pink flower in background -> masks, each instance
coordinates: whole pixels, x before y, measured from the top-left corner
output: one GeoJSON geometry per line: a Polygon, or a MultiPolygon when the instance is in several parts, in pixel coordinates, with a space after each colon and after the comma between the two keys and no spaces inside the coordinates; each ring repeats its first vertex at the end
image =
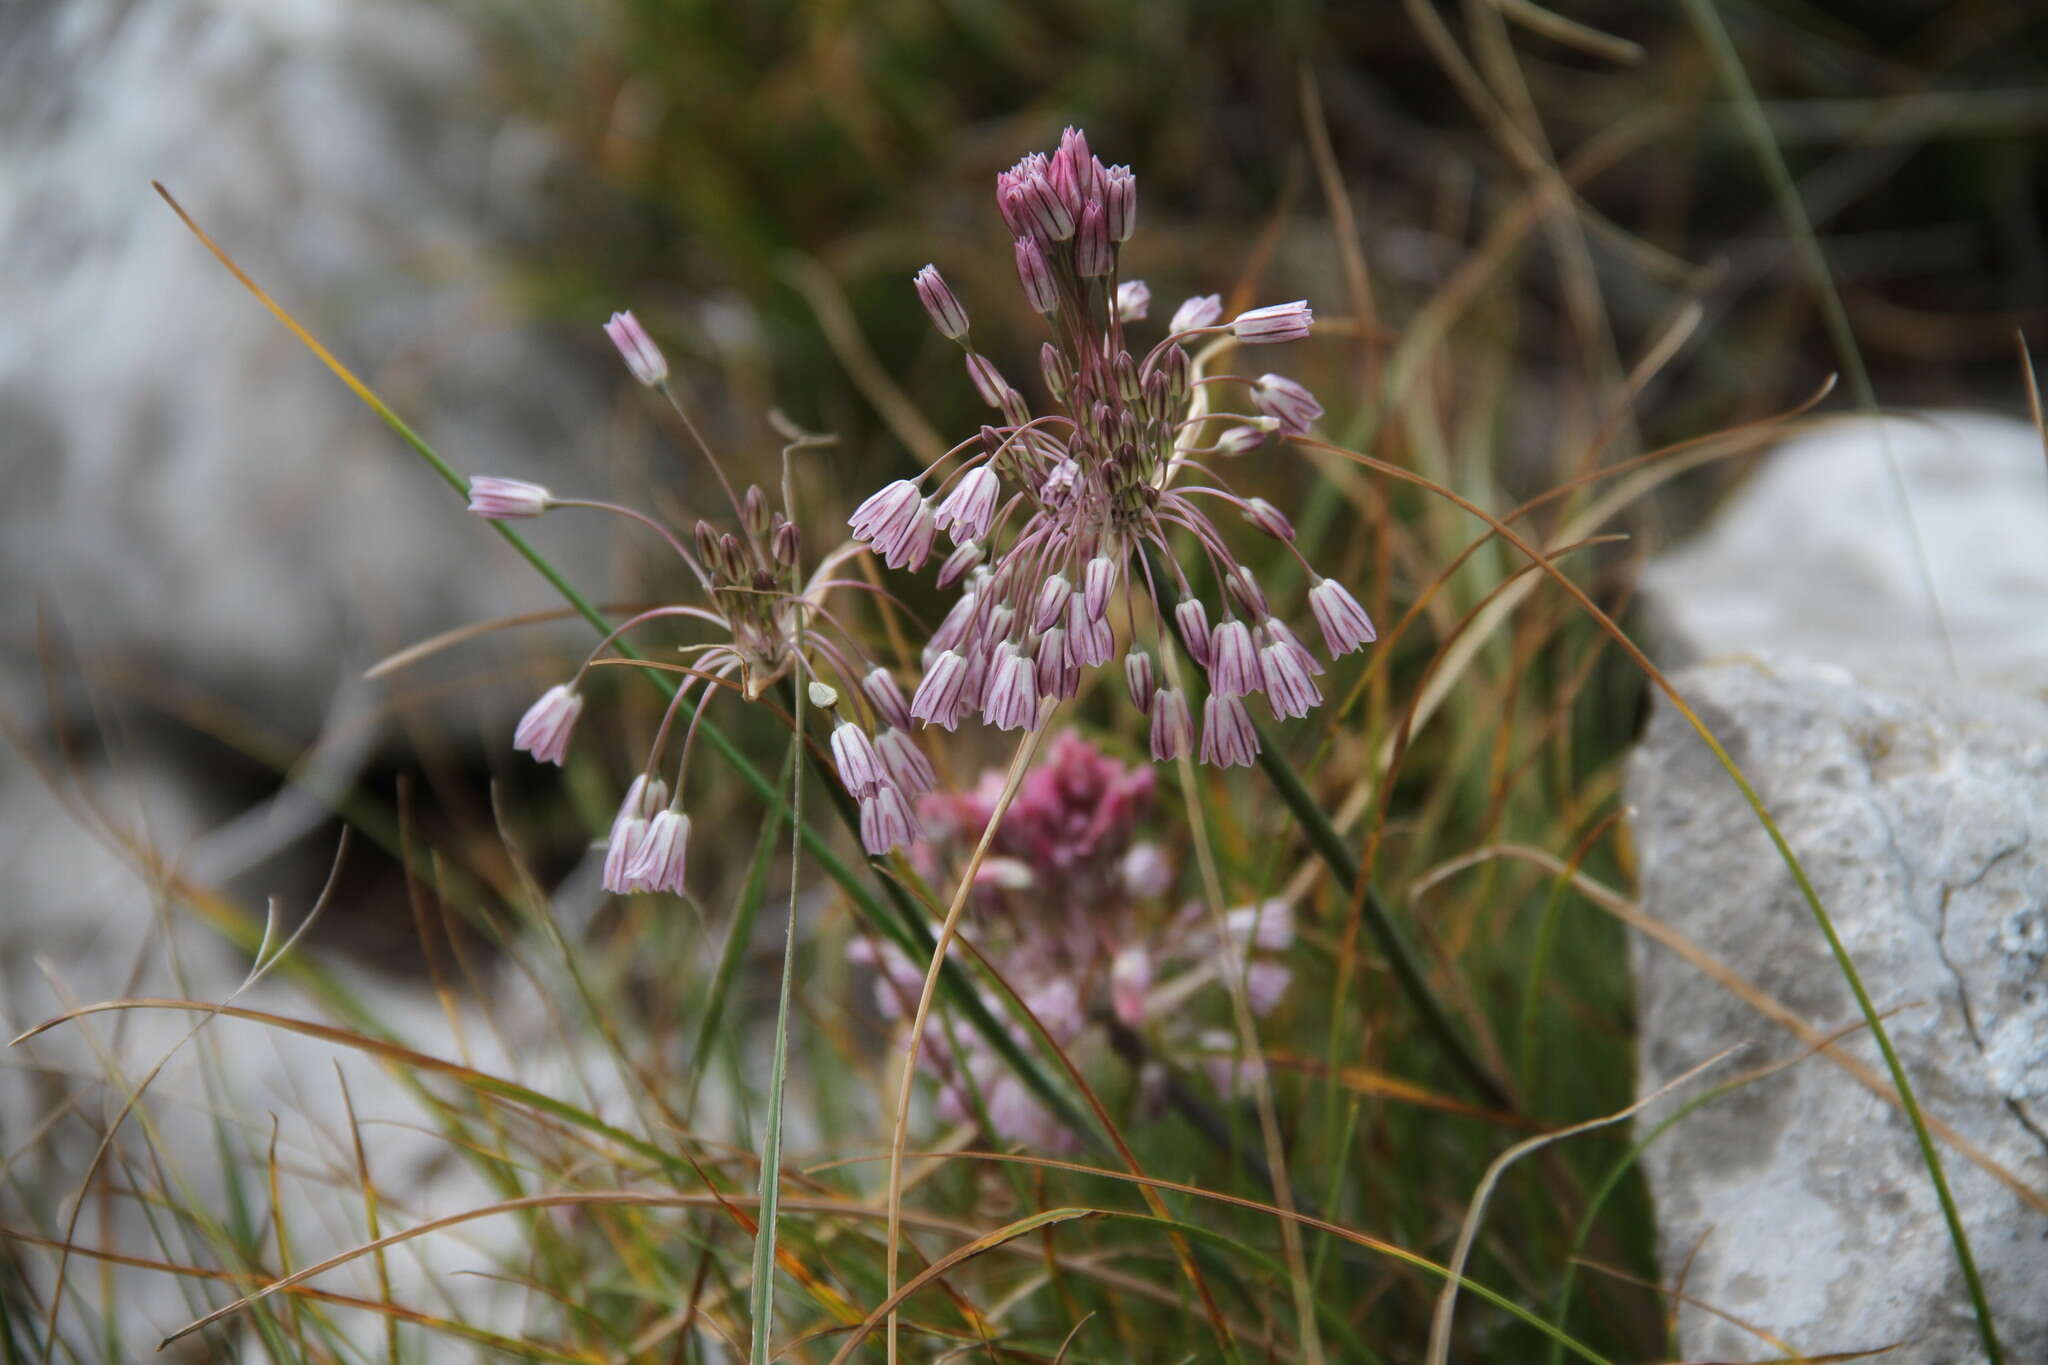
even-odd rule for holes
{"type": "MultiPolygon", "coordinates": [[[[1111,1023],[1144,1039],[1157,1057],[1205,1076],[1217,1073],[1199,1031],[1199,1014],[1224,1012],[1223,972],[1241,973],[1253,1010],[1263,1015],[1283,1002],[1293,975],[1281,957],[1293,943],[1292,915],[1283,901],[1271,901],[1230,911],[1220,940],[1211,913],[1201,904],[1170,907],[1180,876],[1173,856],[1140,833],[1156,799],[1156,776],[1151,766],[1126,764],[1069,731],[1052,739],[1043,758],[1025,774],[979,868],[965,935],[1030,1007],[1048,1033],[1082,1065],[1099,1064],[1112,1053],[1105,1028],[1111,1023]]],[[[1077,1140],[1016,1078],[979,1035],[947,1034],[934,1019],[920,1049],[920,1063],[940,1084],[939,1115],[951,1122],[979,1121],[983,1110],[995,1137],[1043,1151],[1074,1152],[1077,1140]]],[[[971,786],[932,794],[919,803],[925,836],[912,849],[913,864],[934,881],[956,876],[986,829],[1004,787],[1003,774],[990,770],[971,786]]],[[[849,950],[854,961],[874,971],[876,1004],[884,1017],[901,1022],[913,1011],[925,973],[893,944],[861,940],[849,950]]],[[[1031,1031],[1019,1026],[1012,1033],[1022,1048],[1037,1046],[1031,1031]]],[[[991,996],[990,1010],[1002,1018],[1003,1004],[991,996]]]]}

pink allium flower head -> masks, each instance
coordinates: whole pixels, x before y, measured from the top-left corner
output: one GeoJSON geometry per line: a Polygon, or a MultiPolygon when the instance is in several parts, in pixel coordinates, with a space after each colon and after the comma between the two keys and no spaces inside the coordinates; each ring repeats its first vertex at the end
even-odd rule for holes
{"type": "Polygon", "coordinates": [[[1132,944],[1121,949],[1114,958],[1111,969],[1111,991],[1112,1009],[1118,1021],[1126,1027],[1134,1029],[1143,1026],[1146,1010],[1146,995],[1152,985],[1153,971],[1152,955],[1143,944],[1132,944]]]}
{"type": "Polygon", "coordinates": [[[683,893],[690,820],[686,815],[672,808],[661,811],[652,818],[638,842],[637,849],[625,874],[628,889],[633,891],[683,893]]]}
{"type": "Polygon", "coordinates": [[[834,727],[831,738],[831,747],[836,767],[842,784],[850,794],[859,797],[870,795],[884,779],[883,765],[866,732],[859,726],[842,719],[834,727]]]}
{"type": "Polygon", "coordinates": [[[1270,373],[1260,377],[1252,389],[1253,400],[1260,412],[1277,420],[1281,432],[1291,435],[1306,434],[1314,421],[1323,415],[1323,408],[1308,389],[1292,379],[1270,373]]]}
{"type": "Polygon", "coordinates": [[[919,298],[941,335],[951,340],[958,340],[969,331],[969,320],[965,310],[934,264],[928,264],[917,272],[914,281],[919,298]]]}
{"type": "Polygon", "coordinates": [[[1216,627],[1210,638],[1209,678],[1212,693],[1225,698],[1240,698],[1258,691],[1262,682],[1251,632],[1242,620],[1231,618],[1216,627]]]}
{"type": "Polygon", "coordinates": [[[1041,633],[1053,627],[1065,611],[1072,592],[1072,586],[1064,574],[1056,572],[1042,584],[1031,619],[1033,631],[1041,633]]]}
{"type": "Polygon", "coordinates": [[[1335,580],[1324,578],[1309,591],[1310,608],[1321,629],[1326,646],[1333,659],[1375,640],[1376,634],[1370,618],[1347,589],[1335,580]]]}
{"type": "Polygon", "coordinates": [[[539,484],[521,480],[489,476],[475,476],[470,479],[468,512],[489,520],[521,519],[540,516],[549,508],[551,500],[550,490],[539,484]]]}
{"type": "Polygon", "coordinates": [[[1253,962],[1247,967],[1245,984],[1248,1006],[1255,1015],[1264,1016],[1270,1013],[1284,998],[1291,983],[1292,970],[1283,964],[1268,962],[1253,962]]]}
{"type": "Polygon", "coordinates": [[[1168,324],[1169,333],[1174,334],[1214,326],[1222,315],[1222,301],[1219,293],[1188,298],[1179,306],[1168,324]]]}
{"type": "Polygon", "coordinates": [[[1174,612],[1181,638],[1195,664],[1207,668],[1211,658],[1211,631],[1205,607],[1199,598],[1187,597],[1177,603],[1174,612]]]}
{"type": "Polygon", "coordinates": [[[1241,700],[1212,692],[1205,702],[1201,752],[1202,761],[1218,767],[1250,766],[1255,760],[1260,748],[1257,733],[1241,700]]]}
{"type": "Polygon", "coordinates": [[[985,465],[970,469],[958,482],[937,509],[935,521],[938,528],[947,530],[956,545],[981,539],[988,531],[1001,487],[999,477],[985,465]]]}
{"type": "Polygon", "coordinates": [[[897,847],[908,847],[916,836],[916,818],[902,792],[893,783],[883,782],[868,796],[859,801],[860,828],[864,851],[873,856],[880,856],[897,847]]]}
{"type": "Polygon", "coordinates": [[[536,761],[560,765],[564,760],[574,728],[583,708],[584,698],[572,686],[558,684],[550,688],[526,711],[515,729],[514,748],[531,754],[536,761]]]}
{"type": "Polygon", "coordinates": [[[1119,284],[1116,295],[1117,313],[1120,321],[1127,323],[1144,320],[1148,316],[1151,292],[1143,280],[1133,280],[1119,284]]]}
{"type": "Polygon", "coordinates": [[[1276,343],[1302,339],[1310,334],[1314,316],[1306,300],[1298,300],[1291,303],[1266,306],[1241,313],[1230,324],[1232,332],[1239,340],[1248,344],[1276,343]]]}
{"type": "Polygon", "coordinates": [[[929,760],[912,737],[903,730],[892,725],[884,728],[874,743],[890,781],[909,797],[920,797],[935,789],[936,776],[929,760]]]}
{"type": "Polygon", "coordinates": [[[1149,653],[1141,649],[1134,648],[1127,651],[1124,658],[1124,670],[1127,693],[1133,705],[1142,710],[1147,706],[1155,689],[1153,661],[1149,653]]]}
{"type": "Polygon", "coordinates": [[[1291,543],[1295,538],[1294,528],[1289,520],[1274,505],[1262,498],[1255,497],[1248,500],[1245,506],[1246,519],[1255,527],[1274,538],[1291,543]]]}
{"type": "Polygon", "coordinates": [[[911,720],[908,704],[894,675],[885,668],[878,666],[869,671],[862,679],[861,686],[863,693],[884,725],[905,729],[909,728],[911,720]]]}
{"type": "Polygon", "coordinates": [[[1155,761],[1169,761],[1177,759],[1191,751],[1194,734],[1192,719],[1184,692],[1178,688],[1155,690],[1150,707],[1150,752],[1155,761]]]}
{"type": "Polygon", "coordinates": [[[1036,238],[1027,236],[1016,240],[1014,250],[1017,273],[1027,299],[1034,312],[1050,315],[1057,310],[1059,298],[1057,289],[1042,249],[1036,238]]]}
{"type": "Polygon", "coordinates": [[[1293,945],[1295,934],[1292,906],[1284,899],[1272,898],[1251,906],[1239,907],[1228,912],[1225,917],[1225,929],[1235,949],[1241,952],[1247,948],[1275,952],[1285,951],[1293,945]]]}
{"type": "Polygon", "coordinates": [[[1020,652],[1007,640],[997,646],[990,669],[990,674],[982,709],[984,722],[1001,731],[1032,727],[1036,724],[1038,698],[1034,660],[1020,652]]]}
{"type": "Polygon", "coordinates": [[[912,716],[927,725],[935,724],[950,731],[955,728],[965,706],[964,695],[969,671],[967,662],[959,652],[948,649],[942,651],[927,669],[912,698],[911,709],[912,716]]]}
{"type": "Polygon", "coordinates": [[[1303,718],[1322,701],[1321,693],[1294,653],[1282,641],[1267,644],[1260,652],[1259,661],[1264,690],[1277,719],[1303,718]]]}
{"type": "Polygon", "coordinates": [[[614,313],[605,325],[606,333],[620,353],[633,377],[647,387],[657,387],[667,379],[669,371],[665,357],[630,310],[614,313]]]}
{"type": "MultiPolygon", "coordinates": [[[[1272,644],[1280,707],[1296,710],[1316,691],[1316,661],[1301,658],[1290,634],[1263,632],[1255,638],[1245,621],[1270,619],[1267,602],[1218,527],[1209,497],[1231,503],[1265,533],[1291,541],[1293,527],[1273,503],[1238,496],[1205,456],[1242,453],[1281,430],[1303,431],[1320,411],[1312,395],[1289,379],[1209,373],[1213,347],[1198,362],[1178,339],[1223,330],[1221,296],[1195,296],[1176,309],[1168,337],[1147,348],[1129,339],[1150,312],[1150,290],[1140,281],[1118,279],[1122,250],[1136,222],[1136,181],[1129,168],[1100,163],[1079,131],[1070,128],[1052,154],[1027,154],[997,177],[997,204],[1012,235],[1018,276],[1033,306],[1050,318],[1053,339],[1041,347],[1040,370],[1056,408],[1039,415],[984,357],[969,350],[967,366],[980,395],[1002,415],[938,461],[946,483],[930,520],[973,553],[949,555],[938,571],[942,588],[959,584],[960,596],[924,649],[927,672],[912,703],[914,719],[948,726],[975,709],[991,724],[1025,724],[1026,676],[1035,700],[1075,695],[1083,671],[1107,665],[1117,649],[1108,609],[1121,591],[1131,638],[1165,638],[1170,609],[1188,652],[1227,702],[1264,688],[1260,650],[1272,644]],[[1198,545],[1200,572],[1214,572],[1224,585],[1226,625],[1215,642],[1179,554],[1198,545]],[[1253,403],[1213,404],[1212,382],[1250,389],[1253,403]]],[[[1126,678],[1133,705],[1146,709],[1159,754],[1177,755],[1193,745],[1188,701],[1177,692],[1162,710],[1159,677],[1148,670],[1126,678]]],[[[906,504],[880,506],[863,519],[869,543],[888,564],[917,562],[926,553],[915,511],[906,504]]],[[[1229,327],[1242,342],[1280,341],[1308,335],[1313,312],[1301,301],[1242,313],[1229,327]]],[[[1256,741],[1238,733],[1243,707],[1226,710],[1222,740],[1201,747],[1240,763],[1256,741]]],[[[920,276],[920,292],[943,332],[953,325],[935,273],[920,276]]]]}

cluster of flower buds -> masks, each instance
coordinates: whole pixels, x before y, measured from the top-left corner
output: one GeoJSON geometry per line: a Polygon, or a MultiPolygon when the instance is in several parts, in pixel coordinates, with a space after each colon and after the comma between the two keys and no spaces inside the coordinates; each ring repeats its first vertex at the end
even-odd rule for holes
{"type": "MultiPolygon", "coordinates": [[[[551,687],[529,708],[514,730],[514,746],[542,762],[563,763],[585,703],[580,684],[615,641],[655,620],[709,626],[711,638],[680,646],[692,660],[610,830],[603,883],[613,893],[682,890],[690,821],[680,808],[683,776],[705,701],[716,686],[731,687],[750,700],[793,671],[800,657],[813,683],[810,695],[833,714],[832,750],[842,783],[860,805],[862,842],[871,855],[910,845],[918,830],[913,802],[934,787],[934,770],[910,734],[911,709],[893,676],[867,659],[859,643],[824,606],[828,593],[849,584],[833,576],[853,551],[829,555],[806,580],[798,526],[755,485],[731,499],[736,526],[728,531],[701,519],[688,540],[639,510],[601,501],[557,498],[544,487],[518,480],[482,475],[471,480],[470,512],[490,520],[531,517],[556,508],[591,508],[632,519],[658,534],[702,588],[705,604],[658,606],[623,621],[592,651],[570,682],[551,687]],[[673,787],[656,776],[678,711],[694,694],[698,698],[684,734],[673,787]]],[[[636,379],[669,395],[666,360],[632,313],[619,313],[605,327],[636,379]]]]}
{"type": "MultiPolygon", "coordinates": [[[[1073,696],[1083,670],[1107,663],[1118,650],[1114,618],[1125,622],[1125,676],[1133,704],[1149,718],[1152,754],[1163,761],[1198,750],[1188,697],[1155,669],[1141,629],[1161,648],[1169,620],[1208,681],[1198,753],[1202,761],[1225,767],[1254,761],[1259,738],[1244,701],[1263,692],[1277,718],[1300,717],[1319,704],[1322,665],[1273,612],[1206,509],[1224,505],[1295,554],[1292,525],[1271,503],[1239,497],[1204,460],[1242,454],[1277,434],[1304,435],[1323,411],[1307,388],[1282,376],[1205,375],[1182,343],[1226,335],[1242,345],[1291,341],[1309,335],[1313,313],[1303,301],[1253,309],[1224,324],[1218,295],[1190,298],[1172,316],[1166,337],[1136,357],[1126,346],[1124,325],[1147,317],[1151,293],[1141,281],[1118,281],[1119,256],[1136,222],[1136,184],[1128,167],[1103,165],[1071,127],[1052,155],[1031,154],[997,177],[998,207],[1011,232],[1020,284],[1056,336],[1042,348],[1040,371],[1054,410],[1035,416],[1022,395],[971,342],[967,312],[933,265],[918,272],[915,289],[941,334],[962,346],[973,385],[1000,417],[916,479],[897,480],[864,500],[848,524],[891,568],[922,568],[944,531],[952,545],[937,571],[939,586],[961,585],[961,595],[925,649],[924,674],[910,705],[915,720],[950,729],[969,713],[1002,730],[1037,724],[1041,698],[1073,696]],[[1188,535],[1222,592],[1216,625],[1171,546],[1188,535]],[[1254,413],[1219,413],[1208,398],[1214,385],[1247,393],[1254,413]]],[[[1312,584],[1310,604],[1332,658],[1374,639],[1371,621],[1349,592],[1302,562],[1312,584]]]]}
{"type": "MultiPolygon", "coordinates": [[[[1242,972],[1253,1011],[1265,1015],[1286,995],[1292,973],[1280,958],[1292,943],[1292,916],[1282,901],[1229,911],[1220,944],[1206,908],[1196,903],[1168,910],[1178,879],[1174,862],[1159,845],[1139,836],[1156,788],[1153,768],[1123,764],[1072,733],[1062,733],[1023,779],[976,873],[971,938],[1002,979],[1015,989],[1050,1035],[1079,1059],[1103,1050],[1105,1020],[1148,1038],[1157,1054],[1199,1066],[1226,1098],[1242,1078],[1227,1074],[1228,1050],[1193,1028],[1183,1004],[1216,984],[1219,970],[1242,972]]],[[[1017,1078],[980,1036],[949,1032],[932,1024],[920,1048],[920,1062],[940,1083],[939,1110],[948,1121],[972,1121],[984,1113],[996,1137],[1048,1151],[1073,1150],[1076,1138],[1017,1078]]],[[[928,876],[952,875],[994,817],[1004,784],[1003,774],[989,770],[972,788],[930,794],[919,803],[926,836],[912,848],[912,859],[928,876]]],[[[913,1013],[925,970],[894,946],[861,940],[850,949],[855,961],[874,970],[877,1007],[886,1018],[903,1020],[913,1013]]]]}

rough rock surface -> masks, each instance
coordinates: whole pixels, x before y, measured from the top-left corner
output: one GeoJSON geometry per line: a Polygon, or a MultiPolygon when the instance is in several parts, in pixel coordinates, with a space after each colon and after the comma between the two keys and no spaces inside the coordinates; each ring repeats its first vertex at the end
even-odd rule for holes
{"type": "Polygon", "coordinates": [[[1670,665],[1764,650],[1836,663],[1869,680],[1912,680],[2048,688],[2048,475],[2041,439],[2029,423],[1981,413],[1931,412],[1881,419],[1852,418],[1830,423],[1777,448],[1698,539],[1650,563],[1642,583],[1661,649],[1670,665]],[[1958,666],[1952,671],[1928,600],[1930,577],[1958,666]],[[1887,448],[1914,512],[1910,524],[1902,511],[1887,448]]]}
{"type": "MultiPolygon", "coordinates": [[[[2048,703],[2015,695],[1950,689],[1922,695],[1872,689],[1837,667],[1755,658],[1683,669],[1675,681],[1761,793],[1819,892],[1889,1028],[1925,1106],[2029,1188],[2048,1193],[2048,703]]],[[[1982,1359],[1968,1302],[1929,1180],[1903,1115],[1824,1056],[1813,1056],[1695,1112],[1650,1147],[1644,1165],[1658,1205],[1664,1276],[1692,1297],[1811,1353],[1907,1344],[1885,1361],[1951,1365],[1982,1359]]],[[[1627,778],[1646,910],[1826,1034],[1858,1023],[1858,1009],[1791,877],[1732,783],[1674,708],[1661,701],[1627,778]]],[[[1735,1041],[1752,1045],[1722,1075],[1799,1055],[1804,1045],[1668,948],[1637,940],[1641,1089],[1646,1092],[1735,1041]]],[[[1974,1247],[2009,1361],[2048,1361],[2048,1217],[1948,1144],[1945,1165],[1974,1247]]],[[[1680,1311],[1680,1346],[1685,1359],[1767,1360],[1780,1352],[1731,1322],[1689,1306],[1680,1311]]],[[[1882,1057],[1861,1030],[1840,1045],[1882,1075],[1882,1057]]],[[[1675,1105],[1668,1100],[1638,1124],[1645,1133],[1675,1105]]]]}

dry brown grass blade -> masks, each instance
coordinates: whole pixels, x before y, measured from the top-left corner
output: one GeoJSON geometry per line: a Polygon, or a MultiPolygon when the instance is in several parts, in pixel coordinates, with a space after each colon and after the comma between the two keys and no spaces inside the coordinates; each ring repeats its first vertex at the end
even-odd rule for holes
{"type": "Polygon", "coordinates": [[[912,1279],[897,1288],[860,1324],[831,1360],[831,1365],[842,1365],[874,1329],[886,1319],[893,1321],[898,1307],[915,1292],[958,1266],[995,1248],[1044,1227],[1099,1216],[1098,1211],[1084,1208],[1059,1208],[1030,1215],[985,1234],[941,1257],[912,1279]]]}
{"type": "Polygon", "coordinates": [[[1356,1094],[1392,1100],[1502,1127],[1526,1130],[1539,1126],[1535,1120],[1524,1115],[1488,1109],[1434,1091],[1398,1076],[1363,1065],[1341,1065],[1333,1070],[1321,1059],[1299,1054],[1268,1051],[1264,1058],[1270,1065],[1318,1076],[1330,1076],[1339,1087],[1356,1094]]]}
{"type": "MultiPolygon", "coordinates": [[[[298,1283],[279,1292],[309,1301],[385,1315],[394,1323],[403,1323],[466,1339],[507,1353],[532,1355],[573,1365],[596,1365],[594,1357],[526,1340],[506,1337],[455,1319],[443,1318],[386,1301],[362,1298],[298,1283]]],[[[254,1273],[188,1265],[72,1243],[68,1248],[72,1254],[102,1263],[235,1286],[245,1286],[262,1278],[254,1273]]],[[[0,1226],[0,1239],[57,1250],[66,1246],[60,1240],[25,1231],[0,1226]]]]}
{"type": "MultiPolygon", "coordinates": [[[[387,656],[368,668],[362,675],[365,680],[379,679],[450,648],[497,632],[534,625],[582,619],[576,609],[564,607],[523,613],[470,623],[436,634],[387,656]]],[[[603,602],[598,604],[599,610],[609,615],[631,615],[648,610],[657,604],[642,602],[603,602]]]]}
{"type": "Polygon", "coordinates": [[[1510,1165],[1524,1155],[1557,1141],[1622,1121],[1715,1066],[1740,1049],[1741,1044],[1726,1049],[1682,1073],[1653,1092],[1612,1113],[1533,1137],[1514,1145],[1489,1164],[1472,1199],[1448,1266],[1449,1274],[1440,1291],[1434,1314],[1426,1358],[1428,1365],[1448,1365],[1451,1332],[1458,1290],[1491,1192],[1510,1165]]]}

